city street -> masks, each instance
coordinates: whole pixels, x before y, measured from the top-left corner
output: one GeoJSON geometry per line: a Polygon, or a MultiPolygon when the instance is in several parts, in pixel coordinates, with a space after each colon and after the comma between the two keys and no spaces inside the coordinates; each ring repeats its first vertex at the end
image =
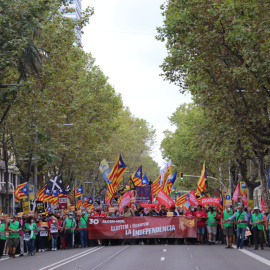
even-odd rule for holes
{"type": "Polygon", "coordinates": [[[252,248],[244,248],[243,250],[229,249],[225,249],[225,245],[219,245],[211,246],[205,245],[201,246],[189,245],[164,245],[142,246],[144,245],[130,246],[124,246],[98,247],[83,249],[63,250],[38,253],[33,257],[23,256],[25,257],[18,257],[14,259],[4,258],[0,260],[0,269],[38,270],[50,270],[54,269],[65,270],[82,269],[95,270],[99,269],[110,270],[140,270],[144,269],[151,270],[165,269],[204,270],[225,270],[229,269],[238,270],[249,270],[257,269],[264,270],[269,269],[270,263],[270,249],[260,250],[256,251],[252,248]]]}

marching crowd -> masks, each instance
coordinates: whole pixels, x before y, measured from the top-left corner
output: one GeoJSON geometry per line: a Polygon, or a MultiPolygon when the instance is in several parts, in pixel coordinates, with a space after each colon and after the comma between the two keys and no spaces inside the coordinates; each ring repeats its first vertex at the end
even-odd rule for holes
{"type": "Polygon", "coordinates": [[[237,248],[242,249],[245,243],[250,246],[253,245],[256,250],[259,246],[264,249],[265,242],[269,247],[269,233],[270,223],[268,213],[261,213],[257,206],[251,212],[251,208],[240,205],[234,208],[226,204],[224,211],[220,212],[217,206],[210,206],[205,208],[200,205],[196,207],[190,206],[187,210],[180,207],[168,209],[162,204],[158,212],[155,208],[144,208],[137,204],[135,211],[128,206],[124,206],[124,211],[120,214],[117,207],[114,212],[109,212],[98,207],[94,211],[90,210],[81,213],[76,211],[61,215],[61,211],[56,211],[47,215],[44,213],[40,214],[16,216],[0,216],[0,258],[4,255],[14,258],[16,253],[23,257],[25,253],[33,256],[37,252],[50,251],[54,251],[61,248],[66,249],[91,246],[95,245],[134,244],[162,244],[166,243],[171,244],[207,244],[226,243],[225,248],[232,248],[233,238],[235,234],[237,248]],[[140,216],[193,216],[197,218],[197,239],[192,238],[182,239],[129,239],[129,241],[117,239],[99,240],[88,239],[87,222],[90,217],[117,217],[121,216],[125,217],[140,216]]]}

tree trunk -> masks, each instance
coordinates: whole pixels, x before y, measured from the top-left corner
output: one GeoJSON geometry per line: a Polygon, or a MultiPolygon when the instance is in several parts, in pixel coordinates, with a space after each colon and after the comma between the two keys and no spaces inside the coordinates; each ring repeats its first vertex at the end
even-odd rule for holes
{"type": "Polygon", "coordinates": [[[268,178],[266,172],[265,174],[265,169],[264,156],[260,155],[258,158],[259,164],[259,175],[261,180],[261,184],[262,186],[261,188],[262,194],[263,199],[264,197],[265,205],[269,205],[269,195],[268,182],[268,178]]]}

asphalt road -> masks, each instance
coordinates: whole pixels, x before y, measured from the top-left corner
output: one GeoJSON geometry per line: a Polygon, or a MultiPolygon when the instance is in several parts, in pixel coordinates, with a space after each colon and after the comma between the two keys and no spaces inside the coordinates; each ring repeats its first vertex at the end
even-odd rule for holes
{"type": "Polygon", "coordinates": [[[107,270],[168,270],[172,269],[195,270],[225,270],[229,269],[236,270],[252,270],[256,269],[265,270],[270,270],[270,247],[263,250],[254,251],[253,248],[244,248],[243,250],[231,249],[225,249],[223,245],[210,246],[206,245],[197,246],[193,245],[155,245],[151,246],[147,245],[124,245],[120,246],[98,247],[91,248],[67,250],[51,251],[39,253],[32,257],[25,256],[12,259],[3,257],[0,261],[0,269],[33,270],[54,270],[52,269],[65,270],[81,269],[94,270],[100,269],[107,270]]]}

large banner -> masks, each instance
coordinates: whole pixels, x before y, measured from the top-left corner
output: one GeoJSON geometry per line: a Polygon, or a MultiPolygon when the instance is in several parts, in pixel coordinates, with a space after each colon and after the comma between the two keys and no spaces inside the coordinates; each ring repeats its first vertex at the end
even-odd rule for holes
{"type": "Polygon", "coordinates": [[[88,235],[89,239],[125,239],[148,238],[197,238],[197,222],[196,217],[186,217],[182,216],[176,217],[146,217],[139,217],[99,218],[90,217],[88,221],[88,235]]]}

